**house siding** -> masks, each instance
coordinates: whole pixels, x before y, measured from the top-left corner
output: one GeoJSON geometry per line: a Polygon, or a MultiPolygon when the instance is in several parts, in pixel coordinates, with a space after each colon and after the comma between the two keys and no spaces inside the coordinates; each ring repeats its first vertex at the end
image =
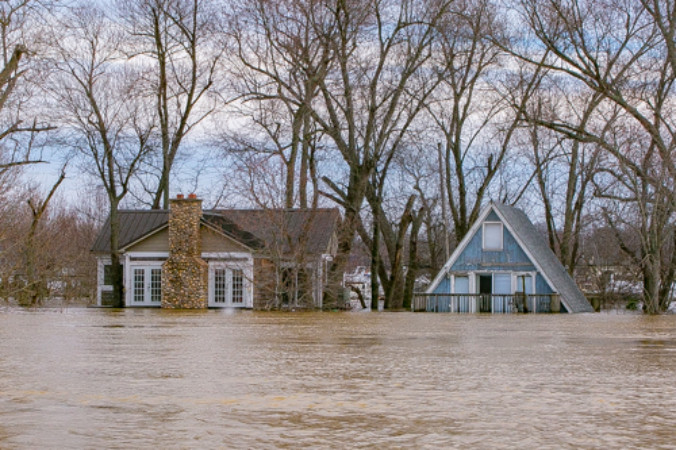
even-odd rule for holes
{"type": "MultiPolygon", "coordinates": [[[[250,252],[247,248],[232,239],[219,234],[205,226],[201,226],[200,230],[203,252],[250,252]]],[[[163,229],[127,249],[128,252],[169,252],[169,246],[168,229],[163,229]]]]}
{"type": "Polygon", "coordinates": [[[165,228],[130,247],[125,251],[130,252],[169,252],[169,245],[168,230],[165,228]]]}
{"type": "Polygon", "coordinates": [[[224,236],[202,225],[200,229],[202,238],[202,248],[204,253],[211,252],[251,252],[246,247],[234,241],[234,240],[224,236]]]}
{"type": "Polygon", "coordinates": [[[485,221],[492,222],[499,222],[501,221],[499,217],[495,212],[496,211],[491,211],[487,216],[485,220],[485,221]]]}
{"type": "Polygon", "coordinates": [[[259,310],[265,310],[273,308],[275,303],[276,291],[276,269],[275,265],[271,260],[264,258],[256,258],[254,261],[254,283],[256,295],[254,297],[253,308],[259,310]]]}
{"type": "Polygon", "coordinates": [[[540,273],[537,273],[536,280],[536,292],[540,294],[550,294],[554,293],[553,289],[552,289],[544,278],[540,273]]]}
{"type": "Polygon", "coordinates": [[[439,284],[434,291],[435,294],[446,294],[451,292],[450,280],[449,276],[445,276],[440,282],[439,284]]]}
{"type": "MultiPolygon", "coordinates": [[[[535,267],[509,231],[503,224],[503,251],[485,251],[482,249],[483,237],[483,227],[479,227],[477,231],[451,268],[451,272],[465,272],[472,271],[477,272],[484,271],[484,272],[509,270],[521,272],[536,271],[535,267]]],[[[488,221],[494,221],[498,221],[497,215],[493,220],[489,218],[496,213],[490,212],[488,221]]]]}

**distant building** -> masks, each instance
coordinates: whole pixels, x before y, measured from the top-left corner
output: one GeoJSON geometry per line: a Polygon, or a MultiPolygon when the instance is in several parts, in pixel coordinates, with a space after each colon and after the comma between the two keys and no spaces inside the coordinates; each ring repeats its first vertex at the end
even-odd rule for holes
{"type": "Polygon", "coordinates": [[[491,203],[482,210],[477,220],[432,282],[424,295],[417,296],[413,309],[444,312],[482,312],[505,313],[520,311],[525,312],[593,312],[592,307],[523,211],[506,205],[491,203]]]}
{"type": "MultiPolygon", "coordinates": [[[[361,301],[363,300],[366,305],[366,308],[370,308],[372,299],[371,282],[371,275],[370,268],[365,266],[357,266],[353,272],[345,273],[343,277],[343,285],[349,290],[350,298],[350,303],[351,309],[355,310],[362,309],[361,301]]],[[[380,284],[378,284],[378,292],[379,298],[385,294],[380,284]]]]}
{"type": "MultiPolygon", "coordinates": [[[[126,307],[213,308],[225,307],[267,309],[278,308],[321,308],[328,263],[337,251],[336,231],[340,221],[338,209],[202,210],[202,201],[192,195],[187,198],[179,197],[170,201],[170,210],[120,210],[120,248],[125,288],[124,303],[126,307]]],[[[92,249],[98,260],[98,305],[110,305],[112,294],[110,275],[110,224],[108,220],[102,228],[92,249]]]]}

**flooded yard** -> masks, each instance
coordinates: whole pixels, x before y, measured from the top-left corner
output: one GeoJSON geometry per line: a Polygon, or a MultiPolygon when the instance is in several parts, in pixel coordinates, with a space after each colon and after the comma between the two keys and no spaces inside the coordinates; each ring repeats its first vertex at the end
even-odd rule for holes
{"type": "Polygon", "coordinates": [[[453,447],[496,448],[676,448],[676,316],[648,317],[637,315],[461,315],[413,313],[261,313],[257,312],[75,309],[31,311],[0,309],[0,448],[446,448],[453,447]]]}

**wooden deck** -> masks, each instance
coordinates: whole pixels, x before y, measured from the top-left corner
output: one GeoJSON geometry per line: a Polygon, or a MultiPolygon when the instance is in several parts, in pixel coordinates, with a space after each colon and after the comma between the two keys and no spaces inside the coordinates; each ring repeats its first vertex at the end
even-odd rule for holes
{"type": "Polygon", "coordinates": [[[560,301],[559,294],[437,294],[415,293],[412,304],[412,311],[466,313],[545,313],[560,312],[560,301]]]}

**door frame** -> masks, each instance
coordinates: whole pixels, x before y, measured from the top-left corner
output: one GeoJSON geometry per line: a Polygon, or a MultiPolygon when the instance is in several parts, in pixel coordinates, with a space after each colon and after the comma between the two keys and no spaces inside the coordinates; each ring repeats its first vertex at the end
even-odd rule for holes
{"type": "Polygon", "coordinates": [[[210,261],[208,271],[208,307],[213,308],[251,308],[251,283],[250,270],[249,265],[240,261],[210,261]],[[225,270],[225,290],[225,302],[216,302],[215,293],[216,270],[225,270]],[[232,300],[233,289],[233,271],[239,271],[241,274],[241,289],[242,301],[234,304],[232,300]]]}
{"type": "Polygon", "coordinates": [[[129,277],[127,278],[126,303],[126,307],[161,307],[162,291],[162,263],[142,261],[137,262],[132,262],[129,266],[129,277]],[[143,301],[139,302],[134,300],[135,295],[137,291],[135,283],[135,270],[143,270],[143,301]],[[159,288],[160,297],[158,301],[152,301],[153,288],[159,288]],[[159,285],[153,286],[153,271],[159,271],[159,285]]]}

